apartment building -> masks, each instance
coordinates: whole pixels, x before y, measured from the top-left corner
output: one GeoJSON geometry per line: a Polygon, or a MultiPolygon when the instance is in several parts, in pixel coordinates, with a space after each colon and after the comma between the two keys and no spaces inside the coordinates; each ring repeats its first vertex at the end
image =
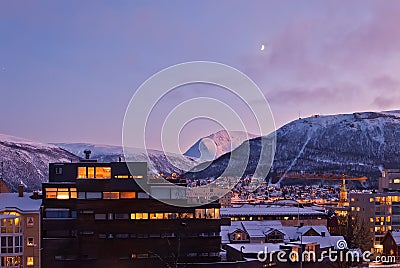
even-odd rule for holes
{"type": "MultiPolygon", "coordinates": [[[[100,163],[91,160],[75,163],[59,163],[49,164],[49,182],[43,184],[43,207],[42,228],[43,268],[71,267],[149,267],[176,266],[181,263],[214,262],[220,260],[220,204],[216,202],[195,207],[170,205],[153,198],[139,187],[138,180],[147,180],[147,163],[128,163],[122,162],[100,163]]],[[[186,195],[172,194],[170,184],[155,183],[153,190],[167,199],[186,198],[186,195]]]]}
{"type": "Polygon", "coordinates": [[[379,181],[379,192],[374,192],[350,193],[350,213],[353,217],[357,216],[361,220],[362,224],[366,224],[373,235],[372,248],[374,252],[382,253],[383,247],[382,242],[386,233],[393,230],[400,230],[400,169],[386,169],[382,171],[382,176],[379,181]]]}
{"type": "Polygon", "coordinates": [[[0,267],[28,267],[37,268],[41,267],[40,252],[41,247],[40,238],[40,212],[41,200],[36,198],[36,195],[25,193],[23,191],[23,186],[19,186],[18,193],[0,193],[0,267]]]}

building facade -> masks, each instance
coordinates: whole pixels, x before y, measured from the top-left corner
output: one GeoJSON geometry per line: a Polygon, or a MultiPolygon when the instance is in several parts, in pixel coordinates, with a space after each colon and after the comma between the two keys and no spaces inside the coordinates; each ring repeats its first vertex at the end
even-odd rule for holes
{"type": "MultiPolygon", "coordinates": [[[[195,207],[169,205],[153,198],[139,187],[137,180],[147,180],[147,163],[126,163],[122,162],[102,163],[87,160],[83,162],[63,164],[50,164],[49,182],[43,184],[43,208],[42,229],[43,267],[64,267],[68,266],[79,267],[131,267],[135,266],[150,267],[175,266],[181,263],[212,262],[219,261],[220,241],[220,204],[216,202],[195,207]]],[[[154,185],[155,191],[164,193],[165,198],[179,198],[179,196],[165,195],[169,190],[168,185],[154,185]]]]}
{"type": "Polygon", "coordinates": [[[379,190],[380,192],[389,191],[400,191],[400,169],[384,169],[382,172],[382,176],[379,181],[379,190]]]}
{"type": "Polygon", "coordinates": [[[31,194],[24,193],[23,188],[19,187],[19,193],[4,193],[0,194],[0,267],[28,267],[37,268],[41,267],[40,252],[41,247],[40,234],[40,210],[41,200],[31,198],[31,194]]]}
{"type": "Polygon", "coordinates": [[[386,233],[393,230],[400,230],[400,193],[394,192],[383,192],[381,193],[352,193],[350,196],[350,213],[353,217],[357,216],[362,223],[367,225],[371,233],[373,233],[373,251],[381,253],[383,248],[382,241],[386,233]]]}

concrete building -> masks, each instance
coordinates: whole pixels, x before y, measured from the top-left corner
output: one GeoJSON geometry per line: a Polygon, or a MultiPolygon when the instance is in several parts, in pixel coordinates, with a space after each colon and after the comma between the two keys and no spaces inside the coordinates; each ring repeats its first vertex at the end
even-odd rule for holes
{"type": "Polygon", "coordinates": [[[400,169],[384,169],[382,172],[382,176],[379,181],[379,190],[380,192],[387,191],[400,191],[400,169]]]}
{"type": "Polygon", "coordinates": [[[365,225],[373,235],[373,241],[371,241],[372,250],[377,253],[381,253],[383,249],[382,242],[386,232],[393,230],[400,230],[400,193],[380,192],[382,193],[363,192],[365,193],[350,193],[350,215],[353,217],[357,217],[361,224],[365,225]]]}
{"type": "Polygon", "coordinates": [[[373,240],[371,244],[373,252],[383,253],[383,246],[382,242],[387,232],[400,230],[400,169],[383,169],[381,178],[379,180],[379,192],[370,192],[350,193],[349,197],[350,201],[350,213],[352,217],[357,217],[361,220],[362,224],[365,224],[373,235],[373,240]]]}
{"type": "Polygon", "coordinates": [[[41,199],[31,199],[32,194],[24,193],[21,185],[18,193],[0,193],[0,267],[28,267],[37,268],[41,267],[41,259],[40,222],[40,213],[41,199]]]}
{"type": "MultiPolygon", "coordinates": [[[[153,198],[140,187],[138,183],[147,181],[147,163],[128,163],[122,162],[98,163],[92,159],[77,163],[61,163],[49,164],[49,182],[43,184],[43,210],[42,227],[43,267],[98,267],[156,267],[177,266],[181,263],[205,263],[220,261],[220,205],[217,201],[196,207],[170,205],[153,198]]],[[[187,202],[185,193],[173,194],[170,184],[153,184],[152,193],[156,192],[166,200],[177,199],[182,202],[187,202]]]]}

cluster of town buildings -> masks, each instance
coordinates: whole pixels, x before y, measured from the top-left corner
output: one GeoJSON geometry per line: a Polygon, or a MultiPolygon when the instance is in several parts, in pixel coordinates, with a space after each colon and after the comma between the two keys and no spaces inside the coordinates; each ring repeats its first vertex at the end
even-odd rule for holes
{"type": "MultiPolygon", "coordinates": [[[[236,204],[231,202],[233,194],[229,193],[212,202],[199,202],[197,206],[192,205],[199,200],[194,193],[189,191],[187,195],[177,191],[174,184],[154,180],[145,192],[137,181],[147,180],[147,163],[128,163],[122,162],[100,163],[88,158],[76,163],[55,163],[49,165],[49,182],[43,183],[42,192],[25,193],[22,185],[17,193],[9,193],[6,185],[0,179],[0,267],[133,267],[137,266],[150,267],[239,267],[267,267],[288,267],[297,263],[296,256],[303,252],[311,252],[317,257],[325,250],[346,250],[346,247],[338,247],[339,242],[344,240],[343,236],[336,234],[326,207],[314,205],[307,206],[294,200],[281,199],[269,204],[236,204]],[[277,261],[278,252],[294,253],[289,264],[277,261]],[[178,200],[181,205],[177,206],[167,200],[178,200]],[[260,252],[264,252],[264,259],[260,259],[260,252]],[[157,192],[157,199],[151,196],[157,192]]],[[[400,252],[400,234],[394,231],[400,229],[400,170],[385,170],[381,179],[379,191],[342,194],[340,206],[332,208],[339,213],[360,218],[374,234],[371,240],[371,250],[398,256],[400,252]]],[[[304,267],[317,265],[310,259],[304,263],[304,267]]],[[[206,193],[206,199],[213,199],[212,194],[206,193]]]]}

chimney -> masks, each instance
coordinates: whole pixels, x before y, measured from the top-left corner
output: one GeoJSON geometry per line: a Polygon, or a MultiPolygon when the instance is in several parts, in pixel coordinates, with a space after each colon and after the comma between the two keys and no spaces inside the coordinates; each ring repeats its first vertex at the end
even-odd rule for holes
{"type": "Polygon", "coordinates": [[[85,150],[84,151],[86,161],[87,160],[89,160],[90,159],[91,151],[87,149],[85,150]]]}
{"type": "Polygon", "coordinates": [[[18,197],[23,197],[24,195],[24,187],[21,183],[19,186],[18,184],[18,197]]]}
{"type": "Polygon", "coordinates": [[[39,199],[39,194],[37,190],[32,192],[34,193],[33,194],[32,199],[36,199],[34,200],[39,199]]]}
{"type": "Polygon", "coordinates": [[[325,237],[325,232],[321,232],[321,237],[325,237]]]}

